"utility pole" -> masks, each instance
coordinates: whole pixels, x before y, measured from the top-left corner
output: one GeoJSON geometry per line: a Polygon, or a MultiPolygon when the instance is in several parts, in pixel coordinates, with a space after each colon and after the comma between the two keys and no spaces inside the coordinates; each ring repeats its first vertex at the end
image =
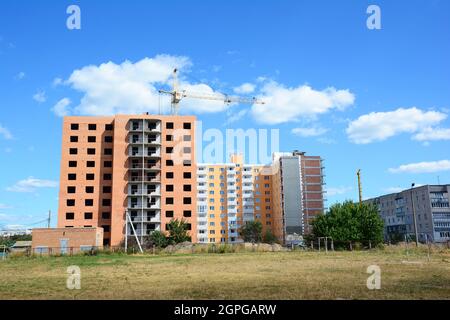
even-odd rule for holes
{"type": "Polygon", "coordinates": [[[50,228],[51,218],[51,210],[49,210],[48,217],[48,224],[47,228],[50,228]]]}
{"type": "Polygon", "coordinates": [[[359,201],[359,205],[361,206],[362,202],[362,194],[361,177],[361,171],[359,168],[357,172],[358,184],[359,201]]]}
{"type": "Polygon", "coordinates": [[[125,216],[125,223],[126,221],[125,226],[125,254],[127,254],[128,244],[128,213],[126,209],[125,216]]]}
{"type": "Polygon", "coordinates": [[[411,186],[411,197],[412,205],[413,217],[414,227],[415,237],[416,247],[418,247],[418,234],[417,225],[416,214],[414,202],[413,189],[415,185],[415,183],[412,183],[411,186]]]}

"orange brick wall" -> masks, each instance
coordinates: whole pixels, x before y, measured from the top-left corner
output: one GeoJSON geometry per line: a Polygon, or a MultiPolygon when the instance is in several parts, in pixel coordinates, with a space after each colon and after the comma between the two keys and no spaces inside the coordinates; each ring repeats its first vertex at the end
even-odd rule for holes
{"type": "Polygon", "coordinates": [[[32,249],[35,251],[36,247],[43,246],[51,248],[54,253],[59,253],[61,244],[60,239],[67,239],[68,241],[67,245],[68,249],[72,248],[75,253],[80,249],[80,246],[89,246],[96,247],[101,249],[103,246],[103,228],[51,228],[49,229],[39,228],[32,230],[32,249]]]}
{"type": "Polygon", "coordinates": [[[123,241],[125,233],[125,213],[128,207],[127,197],[130,161],[128,155],[130,133],[128,129],[132,119],[160,121],[161,127],[161,153],[160,164],[161,194],[160,229],[165,232],[167,223],[172,219],[183,219],[190,225],[192,241],[196,241],[196,172],[195,149],[195,116],[164,116],[143,114],[145,115],[117,115],[113,117],[64,117],[60,183],[58,221],[58,227],[81,227],[96,226],[110,228],[110,231],[104,231],[104,237],[105,243],[114,246],[120,245],[123,241]],[[172,155],[166,152],[168,147],[172,147],[176,150],[178,145],[177,137],[183,138],[183,134],[191,136],[191,140],[182,142],[183,146],[190,147],[191,153],[182,155],[190,159],[192,166],[186,166],[175,161],[173,166],[168,166],[165,161],[174,159],[172,155]],[[94,173],[94,180],[90,181],[86,180],[86,173],[94,173]],[[87,148],[96,148],[95,155],[87,155],[87,148]],[[174,184],[174,191],[165,191],[166,184],[174,184]],[[88,207],[84,204],[86,199],[93,199],[93,206],[88,207]],[[112,148],[112,155],[104,155],[104,148],[112,148]],[[95,168],[87,168],[87,161],[95,161],[95,168]],[[68,180],[68,173],[76,173],[76,180],[68,180]],[[89,194],[85,192],[87,186],[94,187],[94,192],[89,194]],[[105,142],[105,136],[113,136],[113,143],[105,142]],[[68,194],[68,186],[76,188],[76,193],[68,194]],[[103,193],[103,186],[111,187],[111,193],[103,193]],[[69,152],[70,148],[77,148],[77,154],[72,156],[69,152]],[[112,161],[112,167],[108,168],[104,166],[104,161],[112,161]],[[174,178],[170,179],[166,177],[166,172],[174,172],[174,178]],[[92,212],[92,219],[85,219],[85,212],[92,212]],[[70,142],[70,136],[78,136],[78,142],[70,142]],[[96,136],[96,142],[88,142],[88,136],[96,136]],[[77,167],[69,167],[69,161],[77,161],[77,167]],[[103,206],[103,199],[111,200],[111,205],[103,206]],[[113,125],[113,131],[105,130],[106,124],[113,125]],[[78,124],[79,130],[71,130],[71,124],[78,124]],[[111,174],[112,180],[104,180],[104,174],[111,174]],[[174,198],[173,204],[166,204],[166,198],[174,198]],[[183,204],[184,198],[191,198],[191,204],[183,204]],[[68,206],[67,200],[75,200],[75,206],[68,206]],[[174,123],[173,129],[165,128],[168,122],[174,123]],[[174,135],[174,142],[166,139],[166,135],[174,135]],[[96,130],[89,130],[89,124],[96,124],[96,130]],[[191,185],[191,191],[184,191],[184,185],[191,185]],[[73,213],[75,219],[66,219],[68,213],[73,213]],[[183,129],[185,123],[190,123],[190,129],[183,129]],[[183,173],[190,173],[191,178],[184,178],[183,173]],[[173,217],[168,216],[167,211],[173,211],[173,217]]]}

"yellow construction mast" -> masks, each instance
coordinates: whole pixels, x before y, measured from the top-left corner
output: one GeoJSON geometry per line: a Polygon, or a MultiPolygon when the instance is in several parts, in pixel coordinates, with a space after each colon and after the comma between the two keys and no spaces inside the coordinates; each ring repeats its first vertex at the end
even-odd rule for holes
{"type": "Polygon", "coordinates": [[[359,168],[357,172],[358,184],[359,199],[359,203],[361,206],[362,202],[362,194],[361,177],[361,171],[359,168]]]}
{"type": "Polygon", "coordinates": [[[178,82],[177,69],[174,69],[173,74],[173,87],[171,91],[163,90],[159,90],[159,93],[166,94],[171,96],[171,104],[172,114],[178,115],[180,101],[184,98],[191,98],[198,99],[213,100],[222,101],[227,104],[236,102],[236,103],[259,104],[264,104],[264,102],[254,97],[253,98],[249,98],[233,96],[229,96],[221,94],[201,94],[189,93],[185,90],[181,91],[179,89],[178,82]]]}

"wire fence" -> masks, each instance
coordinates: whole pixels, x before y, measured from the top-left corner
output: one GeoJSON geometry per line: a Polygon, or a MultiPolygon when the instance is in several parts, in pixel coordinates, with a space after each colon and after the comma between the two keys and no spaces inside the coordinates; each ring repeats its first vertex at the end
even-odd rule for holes
{"type": "MultiPolygon", "coordinates": [[[[221,244],[192,244],[175,248],[176,246],[170,246],[173,248],[161,248],[154,246],[143,247],[143,254],[180,253],[230,253],[246,251],[251,252],[284,251],[299,251],[322,252],[326,253],[336,251],[366,251],[380,247],[387,248],[395,248],[395,250],[402,250],[407,255],[414,252],[418,248],[429,256],[437,250],[445,250],[450,249],[450,241],[438,244],[428,243],[416,245],[414,241],[409,241],[403,242],[393,245],[387,243],[375,244],[372,240],[360,241],[341,241],[335,240],[330,237],[324,237],[315,239],[303,241],[299,243],[285,245],[280,251],[281,246],[278,246],[278,250],[270,250],[271,244],[259,243],[221,244]]],[[[16,248],[9,248],[5,246],[0,246],[0,260],[3,260],[10,256],[38,257],[53,256],[97,255],[98,253],[109,254],[119,253],[126,254],[137,254],[141,252],[138,246],[129,246],[127,250],[123,246],[106,246],[102,247],[92,246],[64,247],[50,247],[42,246],[38,247],[16,248]]]]}

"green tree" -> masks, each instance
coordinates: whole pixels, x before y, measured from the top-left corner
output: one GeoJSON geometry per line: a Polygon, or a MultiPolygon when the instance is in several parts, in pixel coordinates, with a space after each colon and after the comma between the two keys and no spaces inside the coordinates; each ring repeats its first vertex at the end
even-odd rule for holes
{"type": "Polygon", "coordinates": [[[242,238],[245,242],[261,242],[262,238],[262,225],[260,221],[248,221],[240,228],[239,233],[242,238]]]}
{"type": "Polygon", "coordinates": [[[268,243],[270,244],[277,243],[278,241],[278,240],[275,236],[270,230],[271,229],[267,229],[265,233],[264,232],[263,241],[264,243],[268,243]]]}
{"type": "Polygon", "coordinates": [[[168,244],[168,240],[166,236],[163,232],[159,231],[153,231],[150,236],[149,238],[151,243],[157,247],[162,248],[166,247],[168,244]]]}
{"type": "Polygon", "coordinates": [[[366,242],[370,241],[374,245],[381,243],[383,240],[383,221],[379,216],[377,207],[375,205],[362,203],[361,205],[353,203],[352,201],[346,201],[343,203],[338,203],[333,205],[326,214],[317,216],[312,223],[313,229],[313,235],[316,237],[332,237],[335,242],[366,242]]]}
{"type": "Polygon", "coordinates": [[[173,219],[169,222],[168,226],[168,230],[169,234],[168,241],[171,244],[175,244],[188,241],[191,241],[191,237],[188,234],[188,226],[186,222],[183,220],[173,219]]]}
{"type": "Polygon", "coordinates": [[[13,235],[11,236],[4,236],[0,237],[0,245],[10,247],[14,245],[16,241],[30,241],[32,240],[32,236],[30,235],[13,235]]]}

